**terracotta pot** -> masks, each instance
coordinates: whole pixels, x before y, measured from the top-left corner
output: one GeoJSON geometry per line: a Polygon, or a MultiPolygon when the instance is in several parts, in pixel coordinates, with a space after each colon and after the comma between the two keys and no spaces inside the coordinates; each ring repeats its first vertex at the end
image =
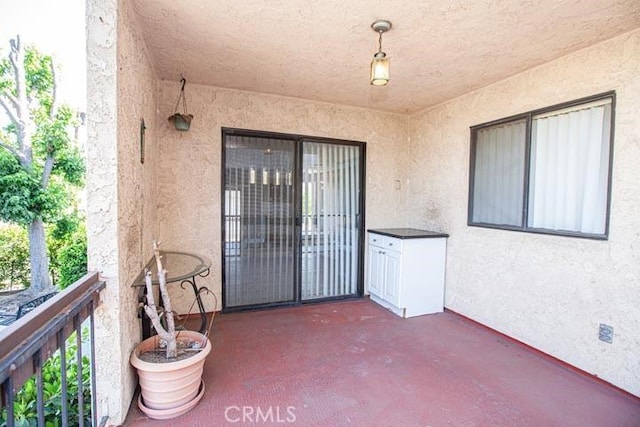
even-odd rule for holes
{"type": "MultiPolygon", "coordinates": [[[[160,411],[164,419],[175,417],[185,412],[184,407],[199,396],[204,362],[211,349],[211,343],[207,338],[205,348],[190,357],[182,360],[162,363],[147,362],[140,359],[139,354],[158,348],[159,339],[157,335],[145,340],[138,345],[131,354],[130,362],[137,369],[143,403],[141,409],[149,408],[156,411],[149,411],[148,416],[152,418],[160,411]],[[173,409],[177,410],[175,414],[171,415],[173,409]]],[[[186,342],[201,341],[205,339],[202,334],[195,331],[180,331],[178,335],[178,342],[186,342]]]]}

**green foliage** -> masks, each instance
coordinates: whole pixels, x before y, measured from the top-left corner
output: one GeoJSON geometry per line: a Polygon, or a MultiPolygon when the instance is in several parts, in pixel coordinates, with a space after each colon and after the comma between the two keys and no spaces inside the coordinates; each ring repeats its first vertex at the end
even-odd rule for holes
{"type": "Polygon", "coordinates": [[[47,238],[47,244],[50,257],[50,266],[55,283],[60,289],[64,289],[87,273],[87,248],[86,229],[83,220],[75,213],[64,216],[56,222],[55,226],[49,228],[47,238]]]}
{"type": "Polygon", "coordinates": [[[68,185],[57,177],[53,177],[47,189],[43,189],[37,173],[28,171],[21,166],[15,156],[4,150],[0,150],[0,218],[5,221],[23,225],[28,225],[38,216],[48,223],[59,217],[60,213],[70,198],[68,185]]]}
{"type": "Polygon", "coordinates": [[[25,225],[30,223],[33,218],[33,213],[31,210],[31,205],[33,200],[37,199],[40,192],[40,186],[36,178],[21,167],[16,157],[4,150],[0,150],[0,217],[6,221],[25,225]]]}
{"type": "MultiPolygon", "coordinates": [[[[54,82],[51,57],[40,53],[33,46],[24,49],[24,63],[27,85],[27,96],[32,100],[29,106],[31,119],[34,131],[31,138],[32,156],[31,163],[22,161],[7,149],[0,149],[0,219],[9,222],[26,225],[30,224],[35,218],[40,217],[47,223],[55,222],[61,217],[76,187],[83,185],[83,178],[85,171],[84,162],[80,152],[74,144],[70,135],[73,127],[78,125],[76,113],[66,105],[59,105],[54,111],[54,82]],[[54,160],[50,178],[43,181],[43,174],[47,159],[54,160]]],[[[6,57],[0,61],[0,95],[7,94],[16,95],[16,85],[14,81],[13,68],[6,57]]],[[[17,127],[13,123],[0,131],[0,143],[19,151],[17,127]]],[[[28,152],[21,155],[28,157],[28,152]]]]}
{"type": "Polygon", "coordinates": [[[52,60],[51,56],[41,54],[34,46],[28,46],[25,50],[24,61],[28,92],[31,97],[37,98],[41,101],[51,96],[51,92],[53,88],[54,82],[52,71],[52,60]]]}
{"type": "Polygon", "coordinates": [[[0,290],[23,287],[25,288],[29,286],[30,269],[29,264],[29,250],[27,233],[24,228],[16,225],[4,224],[0,224],[0,290]]]}
{"type": "MultiPolygon", "coordinates": [[[[77,113],[67,106],[59,103],[56,97],[56,87],[54,65],[51,57],[41,53],[33,46],[22,47],[12,42],[12,54],[0,59],[0,97],[6,106],[11,123],[0,130],[0,220],[26,226],[40,219],[46,224],[54,223],[63,217],[78,187],[82,186],[85,169],[82,156],[72,137],[72,129],[78,126],[77,113]],[[23,69],[26,83],[20,88],[17,83],[15,69],[23,69]],[[16,64],[10,62],[21,58],[23,62],[16,64]]],[[[42,257],[44,240],[38,227],[38,234],[31,244],[41,246],[30,252],[37,254],[30,261],[33,277],[38,279],[34,286],[45,288],[50,285],[45,273],[48,263],[47,257],[42,257]]],[[[64,258],[72,264],[68,269],[59,273],[65,282],[78,274],[86,263],[81,257],[82,239],[73,239],[73,245],[62,252],[62,246],[58,245],[64,258]]]]}
{"type": "MultiPolygon", "coordinates": [[[[55,427],[61,425],[62,411],[62,375],[61,356],[59,350],[45,362],[42,369],[43,381],[43,399],[44,405],[45,427],[55,427]]],[[[66,397],[68,404],[69,425],[79,425],[78,385],[77,376],[78,372],[77,359],[77,346],[74,332],[67,340],[66,358],[67,362],[66,374],[67,384],[67,392],[66,397]]],[[[37,426],[37,387],[36,380],[33,376],[24,385],[15,398],[14,410],[15,426],[20,427],[26,427],[37,426]]],[[[91,400],[90,361],[87,356],[82,356],[83,411],[83,418],[86,425],[91,425],[91,400]]],[[[0,427],[7,427],[7,410],[3,409],[0,419],[0,427]]]]}

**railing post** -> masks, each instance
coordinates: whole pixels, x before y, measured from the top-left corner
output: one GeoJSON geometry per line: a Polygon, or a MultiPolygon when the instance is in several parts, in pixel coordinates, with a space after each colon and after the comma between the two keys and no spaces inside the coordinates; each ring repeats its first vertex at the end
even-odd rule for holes
{"type": "Polygon", "coordinates": [[[95,353],[95,340],[94,336],[95,328],[94,309],[93,302],[92,300],[88,305],[89,309],[90,327],[90,346],[91,350],[90,367],[90,373],[92,391],[91,395],[92,403],[91,401],[92,411],[92,426],[98,426],[97,417],[97,400],[95,392],[97,388],[96,383],[95,353]]]}
{"type": "Polygon", "coordinates": [[[7,426],[12,426],[15,424],[14,411],[14,400],[13,381],[11,375],[2,383],[3,395],[3,402],[6,406],[7,410],[7,426]]]}
{"type": "Polygon", "coordinates": [[[37,408],[38,426],[45,426],[44,415],[44,408],[43,385],[42,362],[41,350],[38,350],[34,355],[34,363],[36,371],[37,400],[37,408]]]}
{"type": "Polygon", "coordinates": [[[81,324],[79,320],[79,315],[74,316],[74,317],[74,327],[76,335],[76,345],[77,349],[76,354],[76,366],[78,367],[76,379],[78,383],[77,401],[78,409],[78,421],[79,427],[84,427],[84,395],[83,397],[84,389],[83,379],[82,346],[82,336],[81,324]]]}

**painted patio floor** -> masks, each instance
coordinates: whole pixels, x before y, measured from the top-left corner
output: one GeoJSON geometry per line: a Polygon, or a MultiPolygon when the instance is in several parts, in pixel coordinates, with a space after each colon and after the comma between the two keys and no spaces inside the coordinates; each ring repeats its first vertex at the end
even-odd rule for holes
{"type": "Polygon", "coordinates": [[[640,426],[640,400],[593,380],[450,312],[402,320],[366,299],[270,310],[217,315],[213,328],[213,349],[205,365],[206,392],[202,400],[191,412],[173,420],[157,421],[148,419],[132,404],[125,426],[163,426],[285,425],[314,426],[578,426],[640,426]]]}

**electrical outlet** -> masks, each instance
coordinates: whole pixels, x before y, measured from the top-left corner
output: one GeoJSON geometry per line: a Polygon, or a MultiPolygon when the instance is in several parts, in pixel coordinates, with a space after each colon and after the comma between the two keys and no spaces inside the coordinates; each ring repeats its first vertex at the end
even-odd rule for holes
{"type": "Polygon", "coordinates": [[[613,327],[605,324],[600,324],[599,327],[599,331],[598,336],[599,340],[600,340],[607,343],[612,344],[613,338],[613,331],[614,333],[613,327]]]}

